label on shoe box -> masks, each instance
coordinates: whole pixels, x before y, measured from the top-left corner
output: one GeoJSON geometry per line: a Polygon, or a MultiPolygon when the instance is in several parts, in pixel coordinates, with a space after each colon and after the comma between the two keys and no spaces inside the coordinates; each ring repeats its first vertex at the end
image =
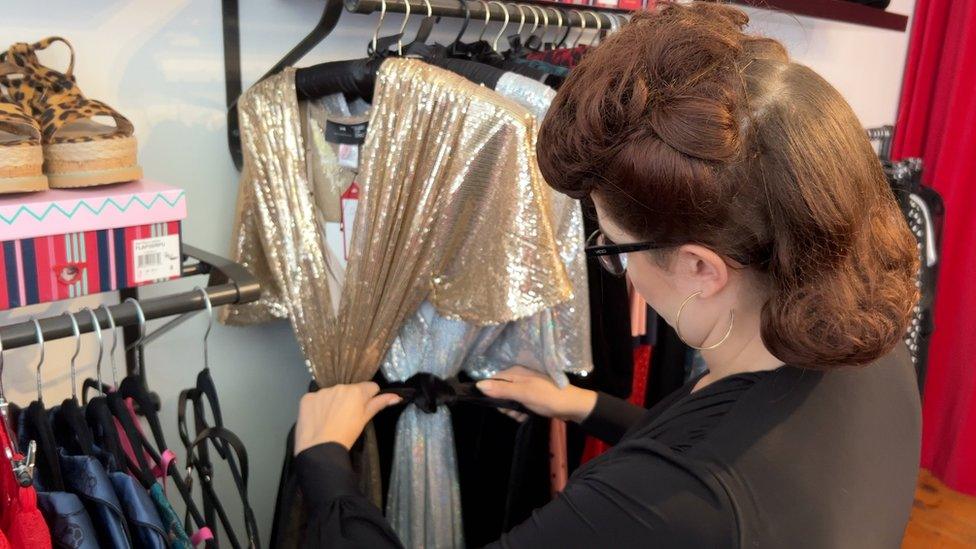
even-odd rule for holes
{"type": "Polygon", "coordinates": [[[168,279],[179,275],[181,271],[181,259],[180,242],[178,234],[133,240],[134,278],[136,283],[164,279],[168,279]]]}

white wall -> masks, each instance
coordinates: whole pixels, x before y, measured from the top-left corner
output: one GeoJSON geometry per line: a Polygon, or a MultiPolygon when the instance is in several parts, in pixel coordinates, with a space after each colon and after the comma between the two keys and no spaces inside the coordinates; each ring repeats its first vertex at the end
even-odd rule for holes
{"type": "MultiPolygon", "coordinates": [[[[147,177],[187,188],[190,214],[183,227],[187,243],[225,254],[229,245],[238,178],[226,148],[223,68],[219,2],[198,0],[42,0],[38,1],[0,0],[0,42],[33,41],[52,34],[69,38],[77,52],[76,74],[81,87],[89,96],[107,101],[133,120],[141,144],[140,155],[147,177]]],[[[251,497],[265,542],[268,538],[285,434],[294,419],[297,401],[308,380],[290,328],[284,323],[250,328],[216,327],[211,337],[212,368],[221,396],[227,424],[247,442],[251,460],[251,497]]],[[[794,56],[831,80],[850,101],[866,127],[893,122],[909,34],[751,10],[754,29],[785,40],[794,56]]],[[[248,86],[311,28],[321,13],[322,0],[240,0],[244,84],[248,86]]],[[[175,400],[180,389],[190,385],[202,363],[201,338],[204,320],[198,317],[154,343],[147,353],[151,383],[162,398],[169,443],[178,446],[175,424],[175,400]]],[[[305,63],[362,56],[377,17],[344,14],[338,29],[306,59],[305,63]]],[[[33,348],[7,352],[5,384],[10,400],[25,403],[33,396],[33,348]]],[[[63,341],[49,345],[44,371],[46,401],[53,404],[68,395],[67,358],[74,343],[63,341]]],[[[0,314],[0,324],[64,311],[64,303],[0,314]]],[[[79,376],[89,376],[93,347],[89,336],[81,354],[79,376]]],[[[53,67],[66,66],[62,49],[41,54],[53,67]]],[[[891,11],[911,13],[915,0],[893,0],[891,11]]],[[[452,39],[457,22],[451,22],[435,36],[442,42],[452,39]]],[[[72,310],[99,304],[98,297],[70,303],[72,310]]],[[[384,29],[394,32],[402,16],[390,13],[384,29]]],[[[162,291],[206,283],[202,281],[171,283],[162,291]]],[[[231,483],[223,485],[226,502],[234,498],[231,483]]]]}

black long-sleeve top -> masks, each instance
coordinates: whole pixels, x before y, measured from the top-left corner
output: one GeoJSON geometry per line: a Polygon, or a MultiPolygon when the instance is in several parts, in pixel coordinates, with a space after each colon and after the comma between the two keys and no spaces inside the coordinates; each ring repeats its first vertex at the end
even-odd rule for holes
{"type": "MultiPolygon", "coordinates": [[[[563,547],[899,547],[909,515],[917,476],[920,438],[920,404],[913,370],[903,347],[872,366],[820,372],[785,366],[773,371],[728,376],[692,393],[693,381],[648,411],[602,394],[583,428],[616,446],[575,471],[564,492],[491,546],[508,548],[563,547]]],[[[310,516],[305,544],[311,547],[402,547],[379,510],[359,493],[346,449],[331,442],[310,448],[298,455],[295,464],[310,516]]]]}

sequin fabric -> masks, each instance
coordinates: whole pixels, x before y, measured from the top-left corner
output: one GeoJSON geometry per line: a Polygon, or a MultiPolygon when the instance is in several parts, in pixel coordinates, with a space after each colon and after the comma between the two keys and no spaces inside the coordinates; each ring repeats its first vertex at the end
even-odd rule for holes
{"type": "MultiPolygon", "coordinates": [[[[384,376],[391,381],[404,381],[419,372],[432,373],[444,379],[453,377],[463,370],[475,378],[489,377],[501,369],[518,364],[549,374],[560,386],[568,383],[564,371],[587,373],[592,369],[582,215],[577,201],[552,191],[547,185],[542,191],[554,230],[556,248],[569,277],[573,293],[573,298],[529,316],[506,323],[480,326],[441,315],[430,302],[423,302],[418,311],[405,322],[381,366],[384,376]]],[[[411,405],[401,413],[397,426],[393,465],[387,501],[386,516],[407,547],[463,547],[464,543],[452,424],[448,409],[442,408],[429,415],[411,405]]],[[[502,94],[529,110],[538,121],[543,117],[554,94],[547,86],[519,76],[508,81],[502,94]]],[[[532,126],[528,154],[529,168],[541,179],[535,157],[536,124],[532,126]]]]}
{"type": "MultiPolygon", "coordinates": [[[[224,307],[219,318],[228,324],[245,325],[280,319],[290,319],[308,368],[321,386],[368,380],[376,368],[357,368],[358,363],[344,363],[342,368],[334,365],[337,344],[335,327],[342,273],[334,270],[325,236],[326,213],[319,207],[310,175],[309,157],[317,159],[316,169],[323,169],[335,157],[325,154],[315,157],[309,151],[315,144],[305,142],[303,131],[310,127],[298,103],[293,68],[286,68],[283,72],[253,85],[241,98],[238,104],[244,161],[239,187],[231,256],[249,270],[262,285],[262,296],[256,303],[224,307]]],[[[363,490],[376,504],[381,501],[378,458],[372,429],[367,429],[365,450],[357,465],[363,490]]],[[[320,102],[327,113],[341,115],[346,113],[332,110],[336,107],[326,98],[320,102]]]]}
{"type": "Polygon", "coordinates": [[[537,125],[542,121],[550,105],[556,94],[555,90],[541,82],[513,72],[507,72],[499,78],[494,90],[498,93],[516,102],[526,108],[536,117],[537,125]]]}
{"type": "MultiPolygon", "coordinates": [[[[502,331],[505,323],[533,316],[571,298],[573,290],[555,237],[547,189],[534,163],[535,117],[523,107],[447,71],[414,60],[391,59],[379,71],[359,177],[361,196],[341,297],[328,282],[337,275],[329,259],[320,213],[308,176],[308,156],[291,69],[256,85],[239,102],[245,162],[241,180],[233,255],[260,279],[267,291],[258,304],[229,308],[222,316],[230,323],[252,323],[274,318],[290,318],[310,369],[321,386],[370,379],[399,331],[426,299],[442,319],[502,331]]],[[[407,546],[454,547],[460,534],[459,507],[421,504],[420,511],[397,530],[407,546]],[[417,520],[431,526],[437,541],[409,537],[417,520]]],[[[426,447],[432,455],[454,454],[452,441],[434,431],[408,438],[411,453],[426,447]]],[[[457,483],[453,466],[446,473],[418,476],[408,483],[431,482],[456,495],[457,483]]]]}

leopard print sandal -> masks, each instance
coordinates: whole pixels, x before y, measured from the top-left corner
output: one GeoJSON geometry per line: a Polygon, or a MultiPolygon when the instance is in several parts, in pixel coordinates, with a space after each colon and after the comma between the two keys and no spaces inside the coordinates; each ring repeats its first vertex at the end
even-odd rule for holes
{"type": "MultiPolygon", "coordinates": [[[[48,189],[48,181],[43,172],[43,155],[41,143],[41,133],[38,124],[18,105],[8,100],[0,92],[0,193],[26,192],[48,189]]],[[[0,77],[16,71],[15,67],[0,63],[0,77]]]]}
{"type": "Polygon", "coordinates": [[[40,126],[45,170],[51,188],[85,187],[129,181],[142,178],[142,171],[137,162],[137,145],[131,122],[115,110],[102,102],[85,98],[78,86],[73,75],[74,52],[69,42],[59,37],[50,37],[33,44],[19,43],[0,55],[0,61],[16,67],[16,74],[0,75],[0,88],[35,119],[40,126]],[[45,49],[55,42],[66,44],[72,55],[66,73],[61,73],[44,66],[38,60],[36,52],[45,49]],[[106,124],[104,120],[111,120],[115,125],[106,124]]]}

